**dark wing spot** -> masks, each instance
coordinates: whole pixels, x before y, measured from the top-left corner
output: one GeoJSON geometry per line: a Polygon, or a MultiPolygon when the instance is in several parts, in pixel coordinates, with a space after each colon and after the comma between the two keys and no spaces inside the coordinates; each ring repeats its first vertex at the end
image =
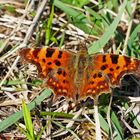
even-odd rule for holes
{"type": "Polygon", "coordinates": [[[106,65],[103,65],[99,68],[102,70],[104,70],[108,68],[108,64],[104,64],[106,65]]]}
{"type": "Polygon", "coordinates": [[[52,56],[55,51],[56,50],[48,48],[46,51],[46,57],[52,57],[52,56]]]}
{"type": "Polygon", "coordinates": [[[94,80],[97,76],[97,75],[96,72],[93,76],[94,80]]]}
{"type": "Polygon", "coordinates": [[[103,59],[103,60],[101,61],[106,62],[106,56],[104,54],[103,59]]]}
{"type": "Polygon", "coordinates": [[[41,48],[38,48],[34,50],[33,53],[34,57],[37,58],[38,58],[38,53],[40,52],[41,48]]]}
{"type": "Polygon", "coordinates": [[[119,56],[117,55],[111,55],[110,57],[113,64],[117,64],[118,62],[118,60],[119,56]]]}
{"type": "Polygon", "coordinates": [[[61,75],[62,73],[62,69],[60,67],[57,72],[57,74],[61,75]]]}
{"type": "Polygon", "coordinates": [[[131,59],[127,57],[124,57],[126,65],[126,67],[131,63],[131,59]]]}
{"type": "Polygon", "coordinates": [[[60,68],[59,67],[57,72],[60,76],[62,74],[65,78],[66,74],[66,73],[64,69],[60,68]]]}
{"type": "Polygon", "coordinates": [[[63,72],[63,76],[65,77],[66,76],[66,72],[64,70],[63,72]]]}
{"type": "Polygon", "coordinates": [[[58,58],[61,58],[63,53],[62,51],[59,51],[58,58]]]}
{"type": "Polygon", "coordinates": [[[102,75],[99,71],[98,76],[100,79],[102,76],[102,75]]]}
{"type": "Polygon", "coordinates": [[[117,66],[116,69],[117,70],[121,67],[119,66],[117,66]]]}
{"type": "Polygon", "coordinates": [[[114,69],[112,68],[110,68],[110,71],[114,71],[114,69]]]}
{"type": "Polygon", "coordinates": [[[69,83],[67,80],[63,80],[63,82],[64,84],[69,83]]]}
{"type": "Polygon", "coordinates": [[[100,69],[102,70],[105,70],[106,68],[106,66],[104,65],[103,66],[102,65],[100,69]]]}
{"type": "Polygon", "coordinates": [[[51,62],[49,62],[46,64],[50,65],[53,63],[51,62]]]}
{"type": "Polygon", "coordinates": [[[45,64],[46,61],[43,57],[42,62],[44,62],[45,64]]]}
{"type": "Polygon", "coordinates": [[[54,60],[55,65],[60,66],[61,65],[60,61],[56,60],[54,60]]]}
{"type": "Polygon", "coordinates": [[[93,84],[96,82],[92,81],[89,83],[93,85],[93,84]]]}

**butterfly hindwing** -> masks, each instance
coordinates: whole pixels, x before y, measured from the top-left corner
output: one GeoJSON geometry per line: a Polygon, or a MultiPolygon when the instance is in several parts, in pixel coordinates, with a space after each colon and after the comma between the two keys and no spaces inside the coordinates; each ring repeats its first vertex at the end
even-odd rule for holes
{"type": "Polygon", "coordinates": [[[98,54],[100,55],[96,55],[92,56],[92,60],[89,64],[88,68],[86,69],[92,69],[92,71],[90,75],[90,78],[88,78],[86,84],[85,84],[83,89],[81,92],[81,97],[86,98],[87,96],[91,96],[94,97],[102,93],[110,92],[110,87],[115,87],[120,85],[121,78],[125,75],[130,73],[135,74],[140,76],[140,60],[135,59],[125,56],[113,54],[98,54]],[[91,68],[91,63],[93,64],[91,68]]]}

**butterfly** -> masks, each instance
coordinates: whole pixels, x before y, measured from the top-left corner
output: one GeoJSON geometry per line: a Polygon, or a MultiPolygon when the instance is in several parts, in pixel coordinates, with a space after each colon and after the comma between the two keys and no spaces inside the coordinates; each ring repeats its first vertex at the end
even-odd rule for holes
{"type": "Polygon", "coordinates": [[[23,60],[34,64],[38,67],[39,76],[44,79],[44,85],[47,87],[51,88],[54,92],[56,97],[60,97],[63,96],[67,98],[68,99],[85,99],[90,96],[90,97],[94,98],[99,95],[103,93],[107,93],[110,92],[112,87],[120,86],[120,82],[123,76],[130,73],[140,76],[140,60],[121,55],[113,54],[100,54],[88,55],[87,52],[82,51],[78,53],[74,53],[66,50],[61,50],[57,48],[49,48],[43,47],[41,48],[26,48],[22,49],[19,53],[23,60]]]}

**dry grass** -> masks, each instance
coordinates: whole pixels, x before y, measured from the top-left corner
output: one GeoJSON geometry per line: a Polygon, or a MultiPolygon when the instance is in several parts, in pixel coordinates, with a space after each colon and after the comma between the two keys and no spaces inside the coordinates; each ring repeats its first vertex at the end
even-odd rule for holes
{"type": "MultiPolygon", "coordinates": [[[[0,139],[9,138],[15,139],[19,137],[19,139],[25,139],[25,135],[22,133],[21,128],[26,128],[22,117],[17,120],[16,125],[14,124],[7,128],[2,130],[1,122],[21,109],[22,99],[24,99],[28,105],[41,94],[43,90],[41,86],[42,82],[37,75],[38,74],[35,66],[21,62],[18,52],[21,48],[28,47],[32,47],[45,46],[45,41],[46,25],[52,8],[50,3],[45,0],[28,3],[28,2],[12,0],[10,1],[1,0],[0,3],[0,66],[0,131],[0,139]]],[[[52,96],[47,97],[47,98],[39,104],[35,104],[31,113],[35,134],[37,135],[41,128],[45,128],[41,136],[44,139],[51,139],[58,140],[56,139],[73,140],[79,139],[86,140],[91,140],[95,139],[95,128],[93,115],[94,111],[93,106],[93,100],[89,99],[83,101],[74,107],[72,103],[68,103],[65,99],[58,100],[52,104],[52,96]],[[46,111],[45,116],[41,115],[41,111],[46,111]]],[[[138,97],[140,94],[139,80],[131,75],[125,77],[122,82],[122,88],[113,90],[114,96],[111,108],[111,120],[113,135],[119,135],[123,134],[122,138],[140,137],[140,113],[139,104],[140,100],[138,97]],[[119,122],[119,124],[115,124],[115,122],[119,122]]],[[[83,30],[75,26],[75,24],[70,23],[71,17],[66,15],[66,13],[62,11],[55,6],[55,10],[53,20],[51,24],[51,34],[55,35],[55,40],[50,39],[48,44],[50,47],[57,46],[62,43],[61,47],[75,51],[79,50],[81,46],[88,46],[90,43],[100,39],[105,30],[97,29],[98,34],[92,34],[84,32],[83,30]],[[56,42],[57,39],[58,44],[56,42]]],[[[126,55],[126,51],[133,23],[136,25],[139,24],[139,13],[138,4],[135,0],[132,4],[136,5],[133,12],[133,19],[129,24],[128,17],[124,14],[117,28],[125,37],[122,47],[118,46],[123,42],[116,41],[114,36],[111,38],[104,48],[99,51],[106,52],[121,52],[126,55]]],[[[106,139],[110,136],[107,131],[109,128],[106,118],[106,114],[109,103],[109,95],[102,95],[99,100],[99,108],[101,116],[102,139],[106,139]]],[[[139,57],[139,52],[136,51],[140,49],[136,47],[131,50],[129,54],[134,57],[139,57]]],[[[91,1],[87,6],[92,5],[96,7],[96,1],[91,1]]],[[[71,5],[74,9],[79,9],[84,13],[83,8],[71,5]]],[[[109,10],[109,11],[115,18],[117,14],[113,11],[109,10]]],[[[97,26],[93,23],[88,25],[90,28],[92,24],[94,26],[90,29],[97,26]]],[[[105,13],[108,10],[104,7],[105,13]]],[[[140,45],[139,39],[136,42],[140,45]]]]}

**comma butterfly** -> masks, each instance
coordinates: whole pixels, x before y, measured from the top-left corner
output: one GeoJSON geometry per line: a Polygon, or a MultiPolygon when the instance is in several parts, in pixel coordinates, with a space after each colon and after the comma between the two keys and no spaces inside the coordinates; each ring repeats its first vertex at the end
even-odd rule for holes
{"type": "Polygon", "coordinates": [[[45,81],[45,86],[47,86],[52,89],[57,97],[63,96],[69,99],[74,99],[77,97],[81,98],[79,99],[84,99],[90,96],[93,98],[100,94],[110,92],[110,87],[115,87],[120,85],[120,81],[123,76],[130,73],[135,74],[139,76],[140,74],[140,60],[139,60],[125,56],[113,54],[102,54],[88,55],[86,51],[86,53],[82,52],[77,53],[73,53],[69,51],[56,49],[57,48],[48,48],[42,47],[44,48],[26,48],[21,50],[20,52],[20,56],[28,62],[35,64],[37,67],[39,72],[39,76],[43,78],[45,81]]]}

